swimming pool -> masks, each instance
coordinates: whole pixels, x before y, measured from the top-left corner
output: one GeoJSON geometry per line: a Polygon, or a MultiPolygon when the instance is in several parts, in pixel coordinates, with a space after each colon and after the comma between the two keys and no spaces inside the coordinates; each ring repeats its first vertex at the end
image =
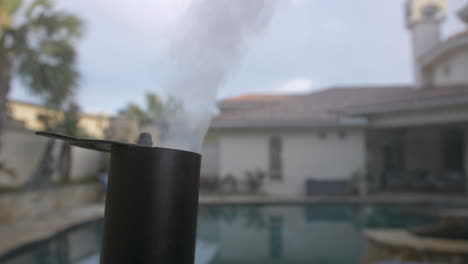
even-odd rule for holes
{"type": "MultiPolygon", "coordinates": [[[[432,218],[414,213],[415,206],[377,205],[333,205],[307,205],[223,206],[201,206],[199,212],[197,242],[197,263],[224,264],[287,264],[357,264],[364,251],[364,242],[362,230],[368,228],[392,228],[409,227],[434,222],[432,218]]],[[[102,221],[94,221],[77,226],[61,233],[48,240],[28,245],[15,251],[0,259],[0,264],[98,264],[99,243],[102,231],[102,221]]]]}

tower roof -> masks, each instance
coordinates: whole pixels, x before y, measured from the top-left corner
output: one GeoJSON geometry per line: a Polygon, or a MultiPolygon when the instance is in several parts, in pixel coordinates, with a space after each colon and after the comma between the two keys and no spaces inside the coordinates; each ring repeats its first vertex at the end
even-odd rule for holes
{"type": "Polygon", "coordinates": [[[408,0],[406,4],[406,23],[408,28],[410,28],[415,24],[419,23],[434,22],[439,22],[444,19],[447,12],[447,7],[446,0],[408,0]]]}

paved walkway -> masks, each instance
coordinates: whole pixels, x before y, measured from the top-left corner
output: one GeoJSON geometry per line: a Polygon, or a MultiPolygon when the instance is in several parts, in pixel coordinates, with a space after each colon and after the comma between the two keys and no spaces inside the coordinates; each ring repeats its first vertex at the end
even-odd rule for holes
{"type": "Polygon", "coordinates": [[[427,204],[458,204],[468,206],[468,195],[464,196],[460,195],[449,196],[445,195],[408,194],[395,193],[384,193],[382,194],[372,195],[364,197],[352,196],[337,196],[315,197],[299,197],[277,196],[271,196],[263,195],[259,196],[233,195],[202,195],[200,198],[200,203],[208,205],[225,204],[321,204],[325,203],[336,204],[342,203],[365,204],[373,203],[380,204],[427,204]]]}
{"type": "Polygon", "coordinates": [[[95,220],[103,217],[104,209],[104,205],[92,205],[92,206],[54,213],[46,216],[35,218],[26,219],[12,223],[0,225],[0,256],[4,255],[10,251],[18,247],[32,242],[46,239],[63,230],[85,222],[95,220]]]}

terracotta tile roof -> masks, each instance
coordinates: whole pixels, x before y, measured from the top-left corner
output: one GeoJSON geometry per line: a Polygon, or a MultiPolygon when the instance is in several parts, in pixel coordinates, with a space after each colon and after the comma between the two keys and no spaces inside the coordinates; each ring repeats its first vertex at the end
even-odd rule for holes
{"type": "Polygon", "coordinates": [[[464,100],[468,99],[468,85],[443,85],[445,86],[429,87],[419,89],[411,88],[401,93],[391,96],[378,99],[377,97],[375,101],[365,104],[357,104],[337,110],[342,113],[369,113],[379,109],[390,111],[398,110],[413,109],[416,107],[421,107],[438,104],[454,103],[460,99],[464,100]]]}
{"type": "Polygon", "coordinates": [[[448,37],[448,40],[454,40],[452,39],[462,38],[466,36],[468,36],[468,29],[465,29],[465,30],[455,33],[448,37]]]}
{"type": "Polygon", "coordinates": [[[225,99],[219,102],[218,101],[218,106],[221,111],[225,113],[229,111],[237,111],[241,109],[249,109],[275,103],[284,100],[288,99],[296,95],[290,95],[268,94],[247,94],[245,95],[237,96],[225,99]]]}
{"type": "Polygon", "coordinates": [[[213,123],[216,124],[234,122],[289,122],[293,121],[300,122],[334,122],[346,115],[351,109],[367,106],[372,106],[382,104],[389,104],[401,102],[418,102],[426,100],[431,100],[449,97],[457,97],[461,95],[468,95],[468,86],[452,86],[416,89],[411,86],[385,86],[363,87],[341,87],[328,89],[307,94],[300,96],[294,96],[269,104],[260,104],[256,107],[225,112],[214,118],[213,123]]]}
{"type": "Polygon", "coordinates": [[[449,53],[455,52],[467,47],[468,47],[468,30],[464,30],[455,34],[451,36],[446,40],[440,43],[418,58],[419,63],[425,67],[429,67],[435,63],[437,63],[439,58],[449,53]]]}

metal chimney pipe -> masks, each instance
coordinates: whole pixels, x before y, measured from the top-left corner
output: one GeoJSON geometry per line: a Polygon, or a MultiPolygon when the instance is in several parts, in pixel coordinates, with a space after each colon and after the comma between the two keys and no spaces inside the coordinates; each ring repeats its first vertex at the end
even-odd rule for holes
{"type": "Polygon", "coordinates": [[[36,134],[65,140],[75,146],[111,153],[111,159],[108,186],[106,197],[103,238],[100,264],[166,264],[170,263],[185,264],[193,264],[195,255],[196,224],[198,201],[198,188],[200,171],[201,155],[192,152],[147,146],[150,141],[147,137],[140,137],[140,142],[146,145],[127,144],[113,141],[82,139],[73,138],[51,133],[40,132],[36,134]]]}

